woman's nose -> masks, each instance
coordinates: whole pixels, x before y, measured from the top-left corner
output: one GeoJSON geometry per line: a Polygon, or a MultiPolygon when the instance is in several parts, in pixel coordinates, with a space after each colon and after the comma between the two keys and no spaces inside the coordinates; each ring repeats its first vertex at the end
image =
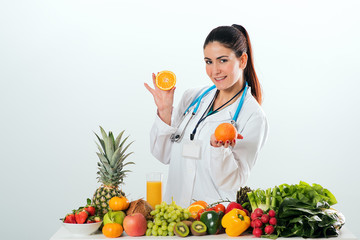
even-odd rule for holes
{"type": "Polygon", "coordinates": [[[219,74],[221,71],[220,66],[216,63],[214,64],[213,65],[213,73],[215,74],[219,74]]]}

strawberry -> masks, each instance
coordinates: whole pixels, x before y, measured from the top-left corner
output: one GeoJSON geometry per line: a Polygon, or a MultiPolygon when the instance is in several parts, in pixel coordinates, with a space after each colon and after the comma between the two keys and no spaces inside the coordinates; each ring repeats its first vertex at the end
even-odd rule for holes
{"type": "Polygon", "coordinates": [[[77,210],[75,213],[75,219],[77,224],[81,224],[85,223],[89,215],[87,211],[86,210],[82,208],[82,209],[77,210]]]}
{"type": "Polygon", "coordinates": [[[65,223],[69,223],[76,224],[75,216],[74,213],[69,213],[71,214],[67,214],[65,217],[63,222],[65,223]]]}
{"type": "Polygon", "coordinates": [[[94,216],[94,221],[97,222],[101,222],[101,218],[98,216],[94,216]]]}
{"type": "Polygon", "coordinates": [[[94,216],[95,214],[95,208],[92,204],[91,206],[91,201],[88,197],[87,201],[87,205],[83,208],[89,213],[90,216],[94,216]]]}
{"type": "Polygon", "coordinates": [[[86,223],[95,223],[94,216],[90,216],[87,220],[86,223]]]}

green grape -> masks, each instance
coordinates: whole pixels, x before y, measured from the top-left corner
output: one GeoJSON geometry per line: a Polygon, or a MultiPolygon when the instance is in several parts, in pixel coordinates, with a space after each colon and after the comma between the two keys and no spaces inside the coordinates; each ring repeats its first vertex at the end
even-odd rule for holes
{"type": "Polygon", "coordinates": [[[159,219],[155,219],[155,224],[159,226],[162,224],[161,220],[159,219]]]}
{"type": "Polygon", "coordinates": [[[167,209],[168,211],[169,206],[167,205],[164,207],[166,211],[167,209]]]}
{"type": "Polygon", "coordinates": [[[152,228],[152,230],[153,230],[157,231],[158,227],[158,225],[154,225],[152,228]]]}
{"type": "Polygon", "coordinates": [[[176,213],[179,217],[181,214],[180,210],[176,210],[176,213]]]}
{"type": "Polygon", "coordinates": [[[160,227],[157,231],[158,231],[158,235],[162,235],[163,231],[160,227]]]}
{"type": "Polygon", "coordinates": [[[165,213],[163,217],[165,218],[163,219],[168,219],[169,217],[168,218],[168,213],[165,213]]]}
{"type": "Polygon", "coordinates": [[[178,218],[175,220],[177,223],[181,221],[180,218],[178,218]]]}
{"type": "Polygon", "coordinates": [[[174,207],[172,206],[171,206],[168,208],[169,212],[173,212],[174,211],[174,207]]]}
{"type": "Polygon", "coordinates": [[[155,209],[161,209],[161,205],[157,205],[156,204],[155,209]]]}
{"type": "Polygon", "coordinates": [[[170,225],[167,227],[167,230],[170,231],[168,232],[173,231],[174,227],[170,225]]]}
{"type": "Polygon", "coordinates": [[[158,234],[157,230],[153,229],[152,230],[151,234],[154,236],[157,236],[158,234]]]}
{"type": "Polygon", "coordinates": [[[189,213],[191,212],[187,209],[184,209],[184,213],[190,214],[189,213]]]}
{"type": "Polygon", "coordinates": [[[152,221],[148,221],[148,222],[147,226],[150,230],[153,226],[154,225],[152,221]]]}
{"type": "Polygon", "coordinates": [[[161,207],[164,207],[168,204],[164,201],[161,202],[161,207]]]}
{"type": "Polygon", "coordinates": [[[167,226],[168,225],[166,220],[163,220],[162,222],[162,226],[165,226],[163,225],[167,226]]]}
{"type": "Polygon", "coordinates": [[[168,232],[167,231],[163,231],[162,236],[167,236],[168,234],[167,235],[168,232]]]}
{"type": "Polygon", "coordinates": [[[155,210],[152,210],[150,213],[152,216],[156,214],[155,210]]]}
{"type": "Polygon", "coordinates": [[[174,232],[172,231],[168,231],[168,235],[170,236],[174,236],[174,232]]]}
{"type": "Polygon", "coordinates": [[[163,230],[167,230],[169,228],[165,225],[162,225],[161,228],[163,230]]]}
{"type": "Polygon", "coordinates": [[[190,217],[188,213],[184,213],[184,218],[187,219],[190,217]]]}
{"type": "Polygon", "coordinates": [[[157,215],[160,211],[159,209],[158,209],[156,209],[154,210],[157,215]]]}
{"type": "Polygon", "coordinates": [[[151,229],[147,229],[146,234],[146,236],[151,236],[152,232],[152,230],[151,229]]]}
{"type": "Polygon", "coordinates": [[[164,215],[164,212],[160,212],[159,215],[162,216],[164,215]]]}

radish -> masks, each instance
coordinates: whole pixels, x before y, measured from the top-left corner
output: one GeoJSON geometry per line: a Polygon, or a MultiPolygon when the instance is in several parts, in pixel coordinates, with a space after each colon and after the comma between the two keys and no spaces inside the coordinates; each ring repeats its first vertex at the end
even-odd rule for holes
{"type": "Polygon", "coordinates": [[[265,224],[268,223],[270,218],[269,215],[265,214],[264,213],[261,217],[261,221],[265,224]]]}
{"type": "Polygon", "coordinates": [[[274,210],[270,210],[268,213],[269,216],[271,217],[275,217],[276,216],[276,212],[274,210]]]}
{"type": "Polygon", "coordinates": [[[252,212],[251,217],[252,221],[253,220],[258,218],[255,212],[252,212]]]}
{"type": "Polygon", "coordinates": [[[261,220],[259,219],[254,219],[253,221],[254,223],[253,224],[255,228],[261,228],[263,224],[261,220]]]}
{"type": "Polygon", "coordinates": [[[254,233],[252,234],[256,237],[261,237],[261,236],[263,233],[261,229],[259,228],[254,228],[252,233],[254,233]]]}
{"type": "Polygon", "coordinates": [[[270,218],[269,223],[270,224],[274,226],[277,224],[277,219],[275,217],[271,217],[273,218],[270,218]]]}
{"type": "Polygon", "coordinates": [[[254,212],[257,217],[261,217],[263,214],[263,210],[260,208],[256,208],[254,211],[254,212]]]}
{"type": "Polygon", "coordinates": [[[273,233],[274,231],[274,227],[271,225],[269,225],[265,227],[265,233],[269,235],[273,233]]]}

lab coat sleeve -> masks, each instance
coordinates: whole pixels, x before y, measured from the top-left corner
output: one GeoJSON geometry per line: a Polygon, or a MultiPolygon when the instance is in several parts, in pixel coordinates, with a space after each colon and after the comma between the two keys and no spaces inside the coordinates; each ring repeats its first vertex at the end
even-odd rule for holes
{"type": "Polygon", "coordinates": [[[240,134],[243,136],[243,140],[238,140],[233,148],[229,147],[230,148],[218,147],[220,148],[211,147],[211,152],[210,169],[214,183],[216,184],[218,188],[227,191],[233,191],[239,189],[239,187],[244,185],[249,177],[250,171],[254,165],[258,156],[260,150],[266,141],[268,130],[268,124],[265,115],[260,111],[256,112],[251,116],[240,134]]]}
{"type": "Polygon", "coordinates": [[[155,120],[150,132],[150,149],[153,156],[161,162],[165,164],[170,164],[171,148],[172,144],[175,144],[170,140],[170,136],[177,131],[176,127],[181,119],[184,112],[188,106],[192,101],[194,97],[199,90],[200,89],[189,89],[184,93],[180,102],[178,106],[173,109],[171,122],[171,126],[170,126],[163,122],[157,114],[156,115],[155,120]]]}

